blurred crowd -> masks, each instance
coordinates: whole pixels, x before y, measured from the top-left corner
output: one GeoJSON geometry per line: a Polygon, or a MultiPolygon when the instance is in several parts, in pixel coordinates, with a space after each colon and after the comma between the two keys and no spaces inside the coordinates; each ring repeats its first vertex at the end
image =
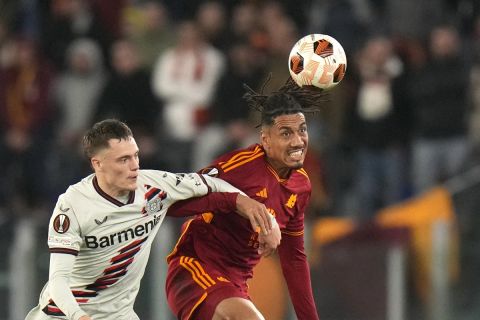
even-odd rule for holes
{"type": "Polygon", "coordinates": [[[67,186],[90,172],[80,148],[80,139],[85,129],[99,119],[114,117],[125,121],[132,127],[141,151],[141,166],[179,172],[197,170],[225,151],[256,142],[258,120],[242,99],[245,84],[256,90],[268,92],[279,88],[288,78],[287,58],[295,41],[308,33],[326,33],[340,41],[349,56],[345,80],[331,91],[322,112],[309,120],[310,148],[306,166],[314,187],[310,218],[327,215],[351,216],[360,221],[369,220],[378,209],[419,193],[454,176],[480,160],[476,155],[480,140],[480,2],[473,0],[295,0],[273,1],[249,0],[210,1],[148,0],[3,0],[0,4],[0,134],[0,209],[3,218],[15,218],[42,211],[49,213],[52,204],[67,186]]]}

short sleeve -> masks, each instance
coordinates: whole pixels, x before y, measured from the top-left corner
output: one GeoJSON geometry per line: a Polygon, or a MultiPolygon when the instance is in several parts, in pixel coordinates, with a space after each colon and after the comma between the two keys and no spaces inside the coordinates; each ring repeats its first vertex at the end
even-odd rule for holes
{"type": "Polygon", "coordinates": [[[63,253],[77,255],[82,241],[79,224],[72,205],[67,201],[62,194],[57,202],[50,220],[48,230],[48,245],[51,253],[63,253]]]}

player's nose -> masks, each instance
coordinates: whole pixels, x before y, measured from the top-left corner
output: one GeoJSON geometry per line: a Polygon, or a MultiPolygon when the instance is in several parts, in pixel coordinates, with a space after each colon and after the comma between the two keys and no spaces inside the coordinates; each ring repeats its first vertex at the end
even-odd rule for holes
{"type": "Polygon", "coordinates": [[[291,143],[291,145],[296,147],[305,145],[304,144],[304,141],[301,135],[297,133],[295,133],[292,138],[291,143]]]}

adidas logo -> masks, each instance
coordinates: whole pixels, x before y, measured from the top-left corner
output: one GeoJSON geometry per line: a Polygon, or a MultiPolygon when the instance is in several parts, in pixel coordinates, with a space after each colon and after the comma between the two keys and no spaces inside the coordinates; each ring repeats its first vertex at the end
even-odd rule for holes
{"type": "Polygon", "coordinates": [[[266,198],[268,197],[266,188],[263,188],[263,189],[256,193],[256,195],[262,198],[266,198]]]}

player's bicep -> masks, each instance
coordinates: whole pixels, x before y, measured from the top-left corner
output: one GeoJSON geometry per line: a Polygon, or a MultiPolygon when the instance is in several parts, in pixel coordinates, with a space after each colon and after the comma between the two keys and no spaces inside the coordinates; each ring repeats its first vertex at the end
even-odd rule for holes
{"type": "Polygon", "coordinates": [[[166,184],[167,189],[165,191],[169,194],[170,198],[176,201],[182,200],[205,195],[210,191],[209,187],[201,176],[195,173],[173,173],[165,172],[162,177],[162,182],[166,184]]]}

